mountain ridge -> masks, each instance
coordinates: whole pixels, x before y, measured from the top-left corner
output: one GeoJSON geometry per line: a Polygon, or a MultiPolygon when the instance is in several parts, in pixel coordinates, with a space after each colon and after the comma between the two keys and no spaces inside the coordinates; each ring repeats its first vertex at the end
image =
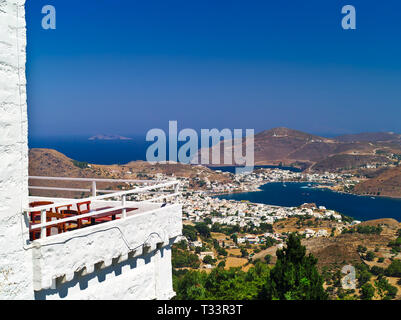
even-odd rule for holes
{"type": "MultiPolygon", "coordinates": [[[[315,167],[320,171],[325,169],[324,165],[331,156],[329,168],[339,170],[344,169],[332,164],[340,159],[339,164],[346,158],[351,167],[354,158],[355,164],[359,166],[369,165],[379,161],[379,163],[390,162],[389,156],[393,153],[401,154],[401,135],[391,133],[365,133],[354,135],[343,135],[338,137],[330,138],[323,137],[284,127],[279,127],[263,131],[254,135],[254,159],[255,165],[277,165],[294,166],[313,171],[315,167]],[[371,137],[372,141],[367,139],[371,137]]],[[[209,149],[220,148],[220,159],[224,159],[223,154],[222,142],[218,142],[220,143],[209,149]]],[[[245,137],[242,140],[242,150],[245,150],[245,137]]],[[[233,147],[224,149],[224,150],[233,153],[233,147]]],[[[224,163],[217,163],[216,166],[224,166],[224,163]]],[[[202,159],[198,153],[198,160],[202,159]]],[[[209,163],[211,163],[211,157],[209,157],[209,163]]]]}

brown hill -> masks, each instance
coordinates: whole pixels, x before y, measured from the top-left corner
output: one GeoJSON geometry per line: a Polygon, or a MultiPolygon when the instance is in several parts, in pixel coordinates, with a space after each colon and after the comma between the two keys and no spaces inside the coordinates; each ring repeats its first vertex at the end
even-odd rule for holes
{"type": "MultiPolygon", "coordinates": [[[[386,259],[383,263],[373,262],[371,264],[386,267],[391,263],[390,259],[393,255],[390,248],[387,243],[397,238],[397,231],[401,228],[401,223],[393,219],[384,218],[362,222],[360,225],[381,226],[382,228],[380,235],[375,234],[347,233],[344,234],[340,233],[332,237],[314,237],[302,240],[302,244],[306,246],[308,252],[313,254],[318,260],[318,266],[321,270],[325,267],[334,270],[339,270],[348,263],[354,266],[363,262],[362,256],[358,251],[358,246],[362,246],[366,247],[368,251],[374,251],[377,257],[382,257],[386,259]]],[[[296,223],[297,219],[293,218],[289,218],[275,223],[275,232],[295,232],[305,230],[305,225],[301,227],[296,223]]],[[[275,263],[276,259],[276,251],[277,247],[271,247],[266,250],[264,250],[254,256],[253,259],[262,259],[267,254],[272,255],[272,262],[275,263]]],[[[330,229],[337,226],[333,222],[327,221],[320,221],[321,225],[313,229],[330,229]]]]}
{"type": "MultiPolygon", "coordinates": [[[[313,135],[299,131],[280,127],[258,133],[254,137],[254,160],[256,165],[291,165],[303,168],[307,168],[311,167],[319,171],[328,171],[345,167],[359,167],[368,164],[378,162],[391,162],[388,155],[392,152],[401,152],[401,145],[397,145],[393,140],[379,143],[367,141],[354,141],[344,138],[330,139],[313,135]],[[380,156],[376,155],[377,149],[381,150],[380,156]],[[316,167],[314,165],[318,163],[316,167]]],[[[223,162],[223,141],[210,149],[219,148],[221,162],[223,162]]],[[[245,139],[242,139],[242,150],[245,150],[245,139]]],[[[232,148],[225,149],[232,153],[232,148]]],[[[211,162],[211,151],[210,153],[209,162],[211,162]]]]}
{"type": "Polygon", "coordinates": [[[348,170],[354,170],[359,168],[367,164],[384,164],[388,162],[387,158],[383,156],[369,155],[363,155],[341,154],[330,156],[320,161],[315,164],[310,168],[312,171],[321,172],[329,171],[330,172],[338,172],[348,170]]]}
{"type": "Polygon", "coordinates": [[[312,135],[291,129],[283,128],[276,128],[270,130],[264,131],[256,135],[254,139],[255,147],[255,162],[258,164],[267,164],[271,161],[275,162],[279,161],[287,163],[297,161],[305,161],[307,162],[322,158],[330,154],[335,147],[334,141],[329,139],[312,135]]]}
{"type": "Polygon", "coordinates": [[[375,251],[377,256],[386,258],[385,264],[380,267],[388,266],[391,258],[390,249],[387,245],[391,240],[395,240],[397,237],[396,232],[400,229],[401,225],[397,220],[384,218],[386,219],[379,219],[362,222],[361,225],[378,226],[382,226],[382,231],[380,235],[374,234],[362,234],[358,233],[348,234],[342,234],[336,237],[324,238],[313,238],[303,241],[303,243],[312,254],[318,258],[318,264],[320,268],[324,266],[330,267],[337,266],[340,268],[347,264],[355,265],[362,262],[361,257],[357,249],[359,245],[367,247],[367,251],[375,251]]]}
{"type": "Polygon", "coordinates": [[[63,154],[55,150],[51,149],[29,149],[29,176],[41,176],[64,177],[66,176],[71,177],[85,177],[82,170],[78,166],[74,165],[73,160],[69,158],[63,154]]]}
{"type": "Polygon", "coordinates": [[[369,133],[351,134],[339,136],[335,138],[337,140],[343,142],[364,142],[362,141],[369,142],[383,142],[396,141],[400,142],[401,140],[401,135],[393,133],[394,132],[375,132],[373,133],[369,133]]]}
{"type": "MultiPolygon", "coordinates": [[[[76,161],[53,149],[29,149],[29,176],[36,176],[59,177],[84,178],[115,178],[116,176],[112,170],[106,170],[101,166],[89,165],[86,163],[76,161]]],[[[38,180],[31,179],[29,183],[32,186],[60,187],[66,188],[90,188],[90,183],[82,182],[38,180]]],[[[76,192],[63,191],[37,190],[30,190],[31,195],[58,197],[78,197],[81,195],[76,192]]],[[[105,184],[100,184],[98,188],[105,189],[113,187],[117,187],[115,185],[105,184]]]]}
{"type": "Polygon", "coordinates": [[[364,195],[380,196],[397,197],[401,197],[401,167],[394,167],[386,170],[377,176],[367,180],[360,183],[355,186],[353,192],[357,194],[364,195]]]}
{"type": "MultiPolygon", "coordinates": [[[[126,179],[150,180],[157,179],[160,173],[169,176],[192,178],[191,187],[202,189],[205,180],[225,182],[232,182],[231,173],[223,173],[214,171],[206,167],[177,163],[153,164],[143,161],[134,161],[124,165],[104,165],[90,164],[74,160],[55,150],[49,149],[29,149],[29,176],[36,176],[60,177],[89,178],[126,179]]],[[[31,178],[30,185],[35,186],[63,187],[74,188],[90,188],[90,182],[52,181],[35,180],[31,178]]],[[[81,196],[75,192],[31,190],[31,195],[75,197],[81,196]]],[[[98,189],[117,189],[125,186],[124,184],[108,183],[98,183],[98,189]]]]}

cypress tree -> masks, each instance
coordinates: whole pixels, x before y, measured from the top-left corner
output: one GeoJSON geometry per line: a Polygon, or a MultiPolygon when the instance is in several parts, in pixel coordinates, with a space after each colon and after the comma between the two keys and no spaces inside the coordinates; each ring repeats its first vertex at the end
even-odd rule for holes
{"type": "Polygon", "coordinates": [[[305,246],[302,246],[300,238],[295,234],[291,234],[287,240],[285,249],[277,250],[277,263],[271,271],[269,277],[260,293],[259,298],[263,299],[286,300],[326,300],[328,296],[323,287],[323,279],[316,268],[317,259],[310,254],[307,257],[305,246]]]}

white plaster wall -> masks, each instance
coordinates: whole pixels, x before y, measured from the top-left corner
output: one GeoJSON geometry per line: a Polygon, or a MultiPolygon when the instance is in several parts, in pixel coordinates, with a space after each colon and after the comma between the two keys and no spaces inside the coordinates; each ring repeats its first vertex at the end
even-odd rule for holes
{"type": "Polygon", "coordinates": [[[138,213],[126,218],[38,240],[33,243],[34,285],[36,292],[36,299],[169,299],[174,295],[172,284],[171,245],[182,232],[182,205],[172,205],[148,212],[138,213]]]}
{"type": "Polygon", "coordinates": [[[24,0],[0,0],[0,299],[33,299],[31,252],[23,249],[24,241],[28,236],[26,221],[21,220],[21,212],[28,204],[28,180],[27,115],[25,66],[26,58],[26,37],[24,0]]]}
{"type": "Polygon", "coordinates": [[[116,262],[108,267],[96,269],[93,273],[83,275],[77,272],[71,281],[64,283],[57,282],[55,289],[40,290],[35,293],[36,300],[100,300],[104,299],[111,300],[145,300],[158,299],[165,300],[170,299],[175,295],[172,285],[171,260],[171,245],[169,244],[163,248],[136,258],[130,258],[122,263],[116,262]]]}

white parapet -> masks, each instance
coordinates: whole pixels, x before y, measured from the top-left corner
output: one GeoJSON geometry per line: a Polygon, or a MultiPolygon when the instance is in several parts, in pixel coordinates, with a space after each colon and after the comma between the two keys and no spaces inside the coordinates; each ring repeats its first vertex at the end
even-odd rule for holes
{"type": "Polygon", "coordinates": [[[182,206],[176,204],[132,215],[125,218],[33,241],[34,290],[36,299],[168,299],[174,296],[172,284],[171,247],[175,240],[182,232],[182,206]]]}
{"type": "Polygon", "coordinates": [[[22,220],[21,212],[28,204],[28,159],[27,126],[26,80],[25,74],[26,50],[26,37],[24,0],[0,0],[0,299],[33,299],[32,279],[31,252],[25,248],[28,230],[26,221],[22,220]]]}

